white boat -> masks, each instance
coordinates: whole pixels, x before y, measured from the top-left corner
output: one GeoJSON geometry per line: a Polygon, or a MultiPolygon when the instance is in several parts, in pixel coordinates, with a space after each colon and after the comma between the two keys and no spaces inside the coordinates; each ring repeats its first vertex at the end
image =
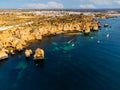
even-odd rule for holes
{"type": "Polygon", "coordinates": [[[108,39],[110,35],[108,34],[106,36],[108,39]]]}
{"type": "Polygon", "coordinates": [[[100,40],[98,40],[97,42],[99,45],[100,41],[100,40]]]}
{"type": "Polygon", "coordinates": [[[75,45],[76,44],[72,44],[73,48],[75,45]]]}

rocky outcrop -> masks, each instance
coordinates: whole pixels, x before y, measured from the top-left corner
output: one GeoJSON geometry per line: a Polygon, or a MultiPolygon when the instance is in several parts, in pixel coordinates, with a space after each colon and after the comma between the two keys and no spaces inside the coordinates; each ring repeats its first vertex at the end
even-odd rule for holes
{"type": "Polygon", "coordinates": [[[32,54],[32,50],[31,49],[27,49],[26,51],[25,49],[25,55],[27,58],[31,56],[32,54]]]}
{"type": "Polygon", "coordinates": [[[104,24],[104,27],[108,27],[108,24],[104,24]]]}
{"type": "Polygon", "coordinates": [[[42,36],[40,32],[34,32],[35,39],[38,40],[42,40],[42,36]]]}
{"type": "Polygon", "coordinates": [[[7,59],[8,58],[8,54],[4,51],[0,51],[0,60],[7,59]]]}
{"type": "MultiPolygon", "coordinates": [[[[3,31],[0,34],[0,50],[1,50],[7,54],[10,53],[10,54],[14,54],[15,51],[21,51],[29,45],[32,41],[37,40],[43,40],[41,39],[45,37],[44,36],[54,35],[63,33],[72,32],[83,32],[85,34],[89,34],[91,30],[95,30],[95,31],[99,30],[100,26],[101,26],[99,22],[95,21],[94,18],[106,18],[109,16],[103,15],[90,16],[80,15],[66,15],[68,16],[52,17],[42,17],[36,16],[38,17],[33,19],[35,19],[33,23],[28,25],[24,26],[15,27],[9,30],[3,31]],[[3,49],[5,50],[2,50],[3,49]]],[[[44,59],[44,52],[43,50],[38,48],[35,52],[34,59],[35,60],[40,59],[44,59]]],[[[25,52],[25,56],[28,57],[30,57],[32,52],[33,51],[27,50],[25,52]]],[[[104,25],[105,27],[109,25],[104,25]]]]}
{"type": "Polygon", "coordinates": [[[22,44],[18,44],[17,46],[16,44],[16,50],[18,51],[22,51],[23,49],[23,45],[22,44]]]}
{"type": "Polygon", "coordinates": [[[101,25],[99,21],[98,23],[98,27],[101,28],[101,25]]]}
{"type": "Polygon", "coordinates": [[[10,53],[8,52],[10,51],[4,48],[1,50],[6,53],[10,53]]]}
{"type": "Polygon", "coordinates": [[[86,27],[84,33],[85,34],[89,34],[90,32],[90,27],[86,27]]]}
{"type": "Polygon", "coordinates": [[[95,18],[102,19],[113,18],[115,16],[104,14],[97,14],[96,13],[95,18]]]}
{"type": "Polygon", "coordinates": [[[99,27],[97,23],[94,23],[93,25],[93,29],[91,30],[98,31],[99,29],[99,27]]]}
{"type": "Polygon", "coordinates": [[[44,59],[44,50],[39,48],[37,48],[34,55],[34,60],[40,60],[44,59]]]}

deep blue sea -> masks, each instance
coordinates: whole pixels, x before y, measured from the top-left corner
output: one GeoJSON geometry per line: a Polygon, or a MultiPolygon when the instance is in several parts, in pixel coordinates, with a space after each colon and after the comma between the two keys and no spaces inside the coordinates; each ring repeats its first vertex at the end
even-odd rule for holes
{"type": "Polygon", "coordinates": [[[33,50],[34,50],[39,47],[45,50],[45,61],[43,62],[35,62],[33,61],[33,57],[32,55],[30,59],[25,59],[24,51],[13,56],[10,56],[8,60],[2,61],[0,61],[0,90],[120,90],[120,17],[116,17],[118,18],[112,18],[104,20],[100,20],[100,21],[102,25],[101,30],[97,32],[91,32],[90,35],[86,36],[80,33],[71,33],[59,35],[51,37],[47,37],[45,38],[41,41],[33,43],[29,48],[33,50]],[[110,24],[109,25],[109,27],[105,28],[102,26],[106,23],[110,24]],[[108,33],[109,35],[108,39],[107,37],[108,33]],[[101,41],[98,44],[97,41],[101,41]]]}

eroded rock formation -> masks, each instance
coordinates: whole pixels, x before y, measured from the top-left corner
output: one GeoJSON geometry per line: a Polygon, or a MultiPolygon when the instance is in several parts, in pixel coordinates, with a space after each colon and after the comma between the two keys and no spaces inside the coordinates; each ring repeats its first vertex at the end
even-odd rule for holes
{"type": "Polygon", "coordinates": [[[7,59],[8,58],[8,54],[4,51],[0,51],[0,60],[7,59]]]}
{"type": "MultiPolygon", "coordinates": [[[[30,41],[38,40],[42,40],[43,37],[46,36],[59,34],[63,33],[72,32],[78,31],[76,32],[82,32],[86,34],[90,33],[91,30],[95,30],[97,31],[101,25],[96,21],[94,21],[94,18],[106,18],[109,16],[101,15],[103,16],[98,15],[94,16],[76,15],[66,15],[68,16],[54,17],[42,17],[38,16],[34,18],[34,22],[31,24],[24,26],[14,27],[11,29],[5,31],[1,31],[0,34],[0,58],[3,59],[8,57],[8,53],[14,54],[14,51],[20,51],[24,49],[26,47],[32,42],[30,41]],[[3,48],[4,50],[4,51],[2,50],[3,48]]],[[[44,52],[43,50],[38,48],[35,52],[34,59],[44,59],[44,52]]],[[[31,51],[30,50],[26,50],[25,53],[26,57],[29,57],[31,55],[31,51]]],[[[107,26],[106,24],[105,26],[107,26]]],[[[32,19],[33,21],[33,18],[32,19]]]]}
{"type": "Polygon", "coordinates": [[[44,59],[44,50],[39,48],[37,48],[34,55],[34,60],[40,60],[44,59]]]}
{"type": "Polygon", "coordinates": [[[32,52],[33,53],[31,49],[27,49],[26,51],[25,49],[25,55],[27,58],[31,56],[32,52]]]}

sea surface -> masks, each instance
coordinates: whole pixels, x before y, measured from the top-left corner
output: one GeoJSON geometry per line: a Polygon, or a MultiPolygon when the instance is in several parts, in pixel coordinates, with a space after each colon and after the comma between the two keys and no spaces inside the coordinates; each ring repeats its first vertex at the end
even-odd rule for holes
{"type": "Polygon", "coordinates": [[[34,62],[33,59],[33,55],[28,59],[25,58],[24,51],[13,56],[10,56],[9,59],[8,59],[4,61],[0,61],[0,90],[120,90],[120,17],[116,17],[118,18],[112,18],[104,20],[100,20],[100,21],[102,25],[101,30],[97,32],[91,32],[89,36],[79,33],[71,33],[59,35],[51,37],[47,37],[45,38],[41,41],[33,43],[32,45],[27,48],[34,50],[39,47],[45,50],[45,58],[44,62],[34,62]],[[102,26],[106,23],[110,24],[109,25],[109,27],[105,28],[102,26]]]}

